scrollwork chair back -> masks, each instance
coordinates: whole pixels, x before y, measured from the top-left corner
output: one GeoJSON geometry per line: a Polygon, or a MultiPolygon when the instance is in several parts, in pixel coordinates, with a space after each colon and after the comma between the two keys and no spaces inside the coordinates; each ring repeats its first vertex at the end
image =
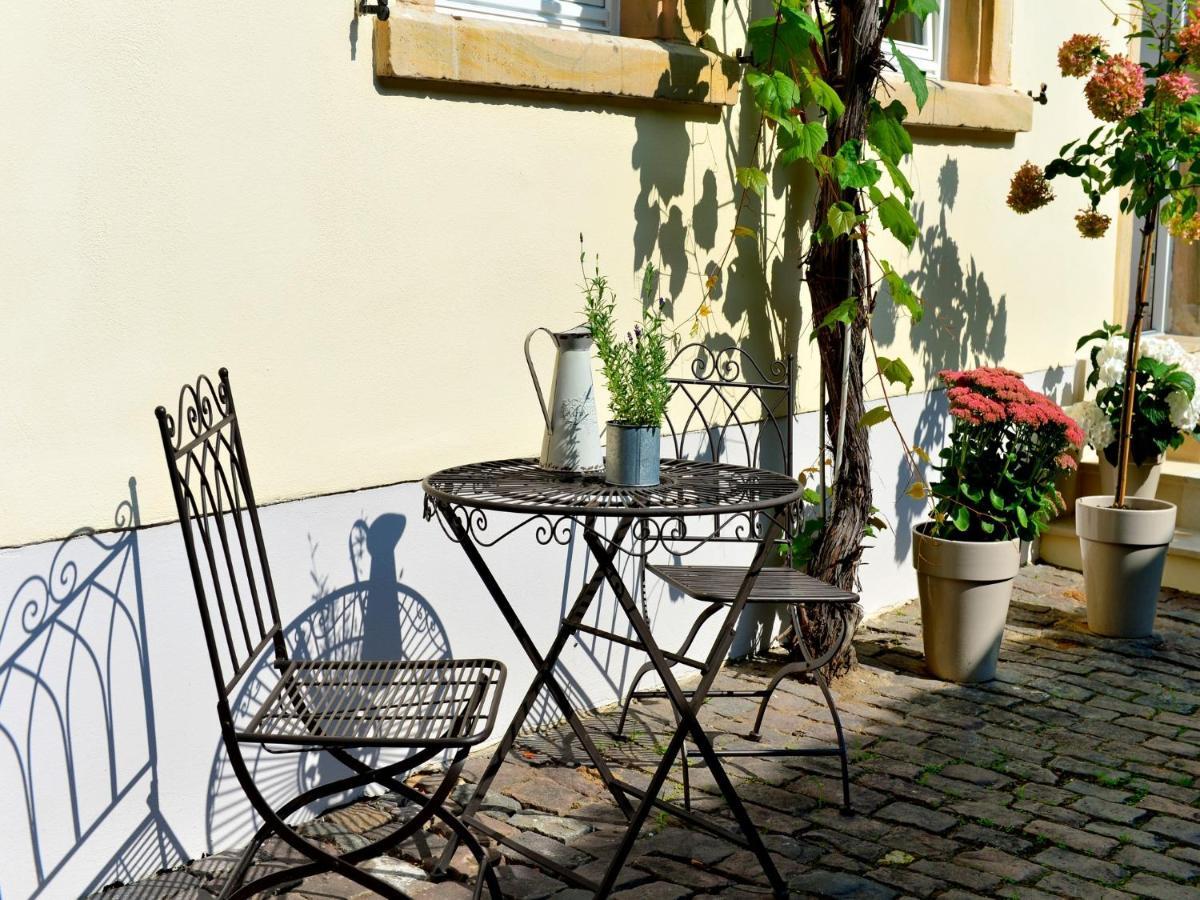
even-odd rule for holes
{"type": "Polygon", "coordinates": [[[277,663],[287,658],[276,599],[227,370],[221,368],[216,386],[206,375],[181,390],[176,417],[160,406],[156,410],[178,513],[222,713],[228,715],[229,696],[263,651],[272,646],[277,663]]]}

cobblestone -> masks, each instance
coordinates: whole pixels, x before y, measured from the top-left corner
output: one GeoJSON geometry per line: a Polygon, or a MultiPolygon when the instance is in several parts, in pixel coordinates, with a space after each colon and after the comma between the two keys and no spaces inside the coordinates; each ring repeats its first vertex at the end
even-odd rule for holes
{"type": "MultiPolygon", "coordinates": [[[[915,602],[865,624],[856,639],[860,665],[833,684],[851,752],[853,815],[841,814],[837,762],[818,758],[728,759],[727,766],[794,896],[890,900],[900,897],[1117,900],[1132,897],[1200,898],[1200,599],[1166,592],[1154,638],[1124,643],[1088,634],[1079,575],[1038,565],[1024,569],[1018,579],[996,682],[968,687],[943,683],[923,675],[919,613],[915,602]]],[[[623,817],[591,769],[563,766],[556,757],[583,758],[575,738],[563,729],[525,739],[492,788],[478,820],[585,877],[599,878],[623,832],[623,817]]],[[[612,896],[637,900],[770,897],[753,853],[655,810],[649,817],[612,896]]],[[[404,845],[389,856],[363,865],[421,900],[467,899],[475,863],[461,847],[446,882],[425,875],[449,834],[437,822],[425,828],[423,853],[404,845]]],[[[643,786],[660,759],[657,741],[671,725],[670,709],[661,700],[634,704],[627,743],[612,740],[613,713],[604,710],[584,722],[624,781],[643,786]]],[[[833,735],[819,689],[794,681],[783,684],[763,725],[763,745],[815,746],[833,735]]],[[[331,811],[301,828],[307,837],[343,853],[375,839],[412,813],[387,795],[331,811]]],[[[103,900],[207,900],[217,895],[237,853],[229,850],[135,884],[110,888],[103,900]]],[[[486,841],[507,898],[567,900],[589,897],[505,846],[486,841]]],[[[756,706],[743,698],[720,698],[705,705],[700,714],[723,748],[743,747],[756,706]]],[[[324,874],[290,888],[285,900],[365,900],[371,893],[339,875],[324,874]]],[[[710,775],[697,760],[691,767],[693,808],[737,828],[710,775]]],[[[753,689],[769,678],[775,663],[727,666],[715,686],[753,689]]],[[[252,871],[284,868],[296,854],[280,841],[270,841],[252,871]]],[[[669,800],[683,797],[678,765],[663,792],[669,800]]],[[[466,765],[466,779],[477,779],[487,759],[476,755],[466,765]]],[[[435,789],[438,777],[427,775],[411,780],[424,793],[435,789]]],[[[465,784],[452,793],[452,809],[465,802],[473,788],[465,784]]]]}

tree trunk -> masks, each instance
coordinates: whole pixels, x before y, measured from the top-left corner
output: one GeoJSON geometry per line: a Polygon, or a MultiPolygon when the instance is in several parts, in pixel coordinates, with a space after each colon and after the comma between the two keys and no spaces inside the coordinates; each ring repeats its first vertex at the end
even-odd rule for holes
{"type": "MultiPolygon", "coordinates": [[[[819,329],[816,336],[828,395],[825,427],[829,448],[835,448],[844,430],[841,469],[832,473],[834,488],[824,531],[811,567],[812,575],[843,589],[855,590],[864,533],[872,510],[871,459],[868,431],[858,425],[864,413],[863,368],[872,291],[865,276],[860,241],[845,237],[826,243],[815,243],[810,252],[806,276],[811,302],[811,323],[820,324],[825,315],[848,297],[858,296],[862,310],[851,326],[819,329]],[[845,419],[843,423],[840,402],[843,390],[843,353],[849,340],[845,419]]],[[[839,147],[849,140],[865,141],[868,108],[879,75],[874,51],[882,25],[878,0],[841,0],[834,4],[831,57],[836,61],[836,75],[831,71],[831,82],[845,103],[845,113],[830,129],[830,146],[839,147]]],[[[842,633],[843,625],[853,631],[861,617],[861,607],[845,611],[816,605],[800,611],[805,645],[818,654],[842,633]]],[[[814,216],[817,225],[826,221],[830,209],[838,200],[855,204],[855,191],[841,191],[830,179],[822,179],[814,216]]],[[[831,663],[827,672],[834,676],[846,673],[854,663],[853,648],[849,648],[831,663]]]]}

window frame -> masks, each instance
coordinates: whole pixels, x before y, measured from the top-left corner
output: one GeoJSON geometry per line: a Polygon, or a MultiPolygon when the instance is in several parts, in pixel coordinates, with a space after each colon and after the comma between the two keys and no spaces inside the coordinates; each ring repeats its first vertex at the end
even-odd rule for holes
{"type": "Polygon", "coordinates": [[[437,11],[463,17],[505,22],[514,22],[528,25],[606,35],[620,35],[620,0],[601,0],[595,3],[584,0],[433,0],[433,8],[437,11]],[[549,10],[545,7],[559,7],[549,10]]]}
{"type": "Polygon", "coordinates": [[[926,18],[925,26],[928,37],[926,41],[920,44],[906,41],[888,39],[889,43],[885,51],[891,60],[890,44],[894,43],[896,49],[902,52],[929,77],[937,79],[944,78],[947,66],[948,24],[949,20],[950,4],[944,0],[940,9],[926,18]]]}

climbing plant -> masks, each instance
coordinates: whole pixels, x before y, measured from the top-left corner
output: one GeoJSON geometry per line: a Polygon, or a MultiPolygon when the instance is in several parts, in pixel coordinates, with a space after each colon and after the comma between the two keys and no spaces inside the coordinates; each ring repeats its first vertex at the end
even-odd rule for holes
{"type": "MultiPolygon", "coordinates": [[[[886,233],[910,250],[919,234],[909,207],[914,191],[902,169],[914,146],[906,127],[907,107],[894,93],[889,73],[906,82],[918,109],[924,107],[929,91],[924,72],[886,37],[889,26],[909,16],[922,23],[939,8],[935,0],[778,0],[772,15],[748,23],[744,83],[760,119],[750,156],[735,172],[741,191],[731,241],[756,239],[765,254],[768,240],[753,220],[749,196],[764,196],[776,174],[802,166],[816,183],[807,217],[798,223],[800,253],[796,261],[807,288],[812,336],[818,347],[827,398],[825,427],[833,489],[821,498],[822,520],[805,534],[809,571],[826,581],[853,590],[866,536],[880,524],[872,503],[869,428],[893,421],[887,387],[911,388],[915,378],[903,360],[879,355],[869,328],[881,290],[916,322],[923,316],[923,303],[891,262],[875,253],[876,240],[886,233]],[[884,388],[885,403],[867,410],[864,389],[875,378],[884,388]]],[[[826,647],[841,630],[840,612],[814,609],[802,616],[803,637],[810,647],[826,647]]],[[[922,500],[927,494],[904,438],[896,426],[913,470],[912,496],[922,500]]],[[[706,316],[715,278],[710,276],[698,314],[706,316]]],[[[835,674],[850,668],[850,651],[832,664],[835,674]]]]}

